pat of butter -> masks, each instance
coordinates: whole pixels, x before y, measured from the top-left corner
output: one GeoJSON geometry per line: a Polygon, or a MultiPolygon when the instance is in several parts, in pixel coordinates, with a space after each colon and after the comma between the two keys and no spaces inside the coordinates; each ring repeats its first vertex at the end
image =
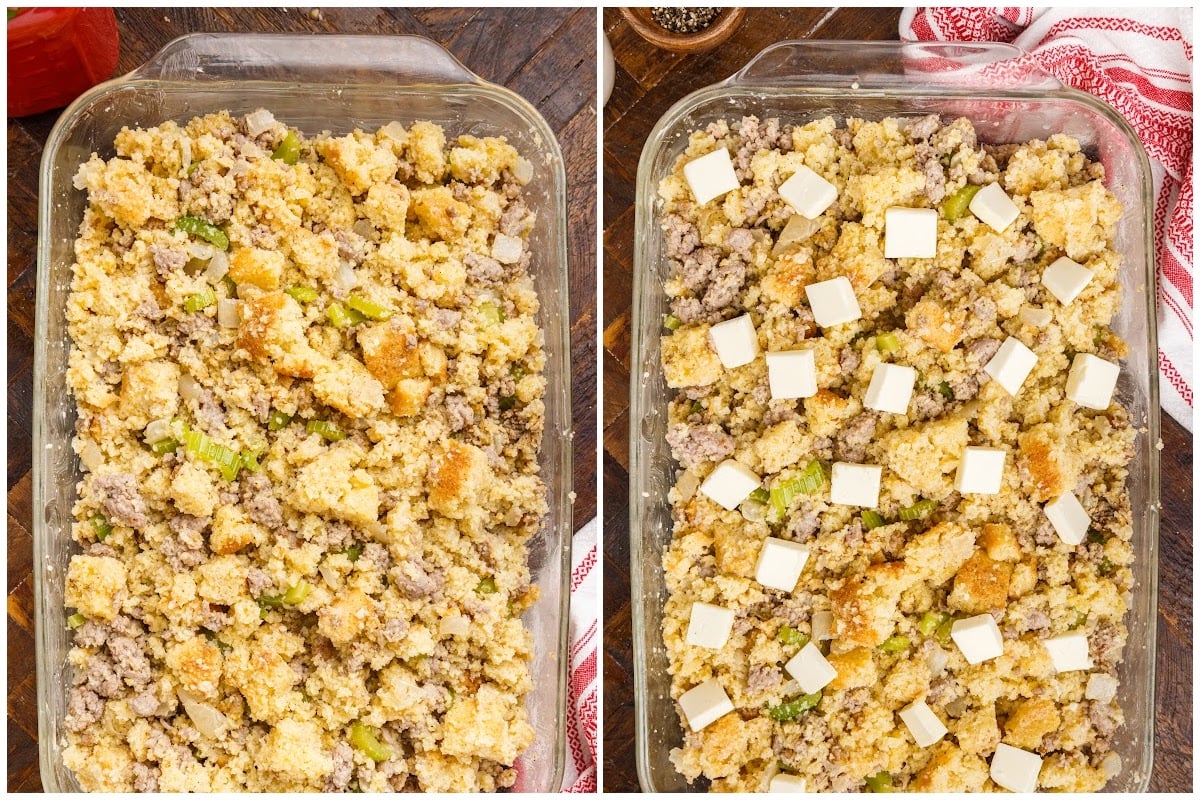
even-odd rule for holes
{"type": "Polygon", "coordinates": [[[709,679],[686,692],[678,700],[691,731],[699,731],[735,708],[718,680],[714,677],[709,679]]]}
{"type": "Polygon", "coordinates": [[[837,188],[814,171],[806,166],[801,165],[778,189],[779,196],[798,213],[811,220],[819,216],[837,199],[837,188]]]}
{"type": "Polygon", "coordinates": [[[993,495],[999,493],[1002,485],[1006,450],[1002,448],[976,447],[968,446],[964,450],[958,469],[954,488],[962,494],[974,494],[993,495]]]}
{"type": "Polygon", "coordinates": [[[697,203],[702,205],[740,186],[739,182],[734,170],[728,151],[723,147],[719,148],[684,165],[683,170],[685,178],[697,203]]]}
{"type": "Polygon", "coordinates": [[[821,327],[828,327],[861,319],[862,313],[850,281],[844,275],[833,279],[808,285],[805,289],[815,321],[821,327]]]}
{"type": "Polygon", "coordinates": [[[800,349],[791,351],[769,352],[765,354],[770,392],[772,399],[786,399],[805,398],[815,395],[817,391],[817,380],[814,349],[800,349]]]}
{"type": "Polygon", "coordinates": [[[834,619],[831,611],[818,611],[813,613],[811,623],[811,637],[813,641],[824,641],[833,639],[833,623],[834,619]]]}
{"type": "Polygon", "coordinates": [[[1026,378],[1036,364],[1038,359],[1035,353],[1014,337],[1009,336],[984,367],[984,371],[1001,385],[1009,395],[1016,396],[1026,378]]]}
{"type": "Polygon", "coordinates": [[[760,584],[767,587],[784,591],[789,593],[793,591],[810,554],[808,548],[801,544],[768,536],[762,545],[757,563],[755,577],[760,584]]]}
{"type": "Polygon", "coordinates": [[[733,459],[727,459],[717,466],[699,487],[699,491],[727,510],[733,510],[760,485],[760,478],[739,462],[733,459]]]}
{"type": "Polygon", "coordinates": [[[769,786],[769,792],[774,793],[784,792],[801,793],[807,793],[807,784],[805,779],[801,777],[784,773],[779,773],[772,777],[769,786]]]}
{"type": "Polygon", "coordinates": [[[831,472],[831,503],[872,508],[877,508],[881,482],[882,466],[834,462],[831,472]]]}
{"type": "Polygon", "coordinates": [[[1064,306],[1069,304],[1076,299],[1091,279],[1093,275],[1092,271],[1063,255],[1044,270],[1041,280],[1043,284],[1064,306]]]}
{"type": "Polygon", "coordinates": [[[990,765],[990,777],[994,783],[1013,792],[1024,793],[1031,793],[1035,791],[1043,760],[1040,756],[999,742],[990,765]]]}
{"type": "Polygon", "coordinates": [[[1055,669],[1057,673],[1091,669],[1093,665],[1090,657],[1087,637],[1085,631],[1073,631],[1059,636],[1043,640],[1044,645],[1049,654],[1055,669]]]}
{"type": "Polygon", "coordinates": [[[885,209],[885,258],[932,258],[936,256],[938,212],[934,209],[914,208],[894,208],[885,209]]]}
{"type": "Polygon", "coordinates": [[[1066,383],[1066,397],[1084,408],[1104,411],[1109,407],[1120,372],[1119,365],[1089,354],[1083,353],[1075,355],[1066,383]]]}
{"type": "Polygon", "coordinates": [[[923,700],[918,700],[901,710],[899,714],[918,746],[923,748],[931,746],[943,738],[949,730],[923,700]]]}
{"type": "Polygon", "coordinates": [[[1002,655],[1004,650],[1002,635],[993,617],[987,613],[955,621],[952,625],[951,636],[968,663],[974,665],[1002,655]]]}
{"type": "Polygon", "coordinates": [[[695,601],[692,605],[686,639],[686,644],[715,649],[721,649],[729,639],[735,615],[733,611],[720,606],[695,601]]]}
{"type": "Polygon", "coordinates": [[[1020,211],[998,183],[991,183],[978,191],[972,199],[969,205],[969,209],[975,216],[997,232],[1002,232],[1017,219],[1020,211]]]}
{"type": "Polygon", "coordinates": [[[835,679],[838,673],[819,650],[814,643],[810,641],[791,659],[785,665],[785,669],[797,682],[804,693],[809,694],[814,693],[822,689],[835,679]]]}
{"type": "Polygon", "coordinates": [[[1045,505],[1043,510],[1053,526],[1060,539],[1065,543],[1072,546],[1078,545],[1084,540],[1091,522],[1090,517],[1076,497],[1072,492],[1069,491],[1045,505]]]}
{"type": "Polygon", "coordinates": [[[906,414],[913,391],[917,375],[915,368],[887,363],[879,363],[874,371],[863,401],[865,406],[870,409],[899,414],[906,414]]]}
{"type": "Polygon", "coordinates": [[[751,362],[759,353],[757,333],[749,314],[744,314],[738,317],[715,324],[709,330],[709,339],[723,366],[728,369],[739,367],[751,362]]]}

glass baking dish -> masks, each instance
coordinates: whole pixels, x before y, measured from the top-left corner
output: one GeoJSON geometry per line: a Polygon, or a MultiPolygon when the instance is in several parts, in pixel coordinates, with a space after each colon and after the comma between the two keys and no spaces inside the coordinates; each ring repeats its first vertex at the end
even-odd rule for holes
{"type": "Polygon", "coordinates": [[[666,443],[668,390],[661,369],[659,339],[666,302],[662,284],[669,266],[656,216],[661,206],[656,187],[686,147],[689,133],[719,119],[738,119],[747,114],[801,124],[825,116],[876,119],[897,115],[967,116],[974,122],[981,142],[1004,143],[1068,133],[1107,168],[1106,183],[1125,205],[1115,246],[1122,255],[1123,304],[1113,326],[1131,345],[1116,392],[1139,431],[1128,484],[1133,512],[1134,582],[1127,620],[1129,635],[1121,669],[1120,701],[1127,721],[1114,740],[1124,770],[1109,783],[1108,791],[1142,792],[1148,785],[1153,755],[1159,469],[1157,449],[1159,425],[1150,170],[1144,151],[1128,123],[1105,104],[1042,73],[1025,53],[1012,45],[984,44],[817,41],[786,41],[767,48],[732,77],[692,93],[675,104],[652,129],[640,158],[637,182],[631,395],[630,536],[638,776],[644,791],[703,791],[700,782],[690,787],[669,762],[669,751],[683,742],[660,628],[667,593],[660,560],[673,528],[667,494],[673,482],[674,463],[666,443]]]}
{"type": "Polygon", "coordinates": [[[40,176],[34,418],[33,511],[40,763],[45,791],[79,791],[74,775],[62,765],[63,725],[70,683],[67,656],[70,645],[63,604],[64,574],[74,547],[68,532],[80,466],[71,446],[75,414],[65,383],[69,341],[65,314],[73,260],[73,244],[85,207],[85,195],[71,184],[77,168],[94,152],[111,157],[114,137],[123,126],[150,126],[225,109],[237,116],[262,107],[310,135],[327,129],[340,136],[358,127],[372,130],[393,121],[429,120],[444,126],[448,135],[505,136],[534,167],[524,200],[538,215],[530,238],[531,274],[542,305],[539,313],[546,357],[545,434],[540,459],[541,474],[548,488],[549,513],[530,547],[531,576],[542,594],[524,617],[534,640],[534,686],[526,702],[536,741],[517,762],[516,791],[559,791],[565,760],[568,619],[572,476],[565,169],[557,139],[541,115],[519,95],[480,79],[434,42],[415,36],[196,34],[176,39],[134,72],[96,87],[69,106],[53,129],[45,147],[40,176]]]}

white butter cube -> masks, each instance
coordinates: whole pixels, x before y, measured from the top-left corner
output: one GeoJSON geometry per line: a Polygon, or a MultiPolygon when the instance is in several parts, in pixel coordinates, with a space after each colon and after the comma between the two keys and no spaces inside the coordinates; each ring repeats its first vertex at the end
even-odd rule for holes
{"type": "Polygon", "coordinates": [[[1066,389],[1066,397],[1083,407],[1103,411],[1109,407],[1119,375],[1120,369],[1119,365],[1089,354],[1084,353],[1075,355],[1067,380],[1066,389]]]}
{"type": "Polygon", "coordinates": [[[806,166],[801,165],[778,189],[779,196],[798,213],[811,220],[821,215],[837,199],[837,191],[834,185],[806,166]]]}
{"type": "Polygon", "coordinates": [[[1010,791],[1020,793],[1032,793],[1036,790],[1043,759],[1037,755],[999,742],[993,756],[990,767],[990,776],[993,782],[1010,791]]]}
{"type": "Polygon", "coordinates": [[[1002,232],[1017,219],[1020,211],[998,183],[992,183],[979,190],[972,199],[969,205],[969,209],[975,216],[997,232],[1002,232]]]}
{"type": "Polygon", "coordinates": [[[816,323],[822,327],[828,327],[853,321],[861,318],[862,313],[850,282],[844,275],[830,280],[808,285],[805,289],[816,323]]]}
{"type": "Polygon", "coordinates": [[[983,368],[985,372],[995,380],[1012,396],[1016,396],[1026,378],[1038,361],[1035,353],[1014,337],[1009,336],[983,368]]]}
{"type": "Polygon", "coordinates": [[[1089,670],[1093,665],[1090,656],[1087,636],[1085,631],[1074,631],[1044,640],[1043,644],[1048,652],[1055,669],[1059,673],[1080,670],[1089,670]]]}
{"type": "Polygon", "coordinates": [[[867,408],[891,413],[906,414],[913,391],[917,374],[915,368],[887,363],[879,363],[874,371],[863,402],[867,408]]]}
{"type": "Polygon", "coordinates": [[[1073,493],[1069,491],[1044,506],[1044,512],[1052,524],[1060,539],[1065,543],[1072,546],[1078,545],[1084,540],[1091,522],[1090,517],[1073,493]]]}
{"type": "Polygon", "coordinates": [[[936,254],[938,213],[935,209],[915,208],[893,208],[885,209],[885,258],[933,258],[936,254]]]}
{"type": "Polygon", "coordinates": [[[941,740],[948,731],[946,727],[929,706],[922,700],[918,700],[900,711],[899,715],[907,727],[919,747],[928,747],[941,740]]]}
{"type": "Polygon", "coordinates": [[[999,493],[1002,485],[1006,450],[1002,448],[976,447],[968,446],[964,450],[958,469],[954,488],[962,494],[978,494],[991,495],[999,493]]]}
{"type": "Polygon", "coordinates": [[[811,637],[812,641],[825,641],[833,639],[833,635],[832,631],[834,618],[831,611],[818,611],[813,613],[811,623],[811,637]]]}
{"type": "Polygon", "coordinates": [[[987,613],[955,621],[952,625],[951,636],[968,663],[974,665],[1002,655],[1004,650],[1002,635],[993,617],[987,613]]]}
{"type": "Polygon", "coordinates": [[[686,692],[679,699],[679,703],[690,728],[693,732],[700,730],[733,710],[733,705],[718,680],[714,676],[686,692]]]}
{"type": "Polygon", "coordinates": [[[770,391],[772,399],[786,399],[805,398],[815,395],[817,391],[817,382],[814,350],[809,349],[765,353],[770,391]]]}
{"type": "Polygon", "coordinates": [[[739,462],[733,459],[727,459],[716,467],[699,487],[699,491],[727,510],[733,510],[760,485],[760,478],[739,462]]]}
{"type": "Polygon", "coordinates": [[[708,603],[694,602],[692,606],[686,638],[686,644],[715,649],[720,649],[725,645],[729,638],[735,615],[732,610],[708,603]]]}
{"type": "Polygon", "coordinates": [[[1043,284],[1064,306],[1070,304],[1082,291],[1093,276],[1092,271],[1063,255],[1044,270],[1041,280],[1043,284]]]}
{"type": "Polygon", "coordinates": [[[762,545],[756,568],[756,580],[763,586],[788,592],[793,591],[810,554],[808,548],[801,544],[768,536],[762,545]]]}
{"type": "Polygon", "coordinates": [[[801,777],[784,773],[779,773],[772,777],[769,786],[769,793],[776,793],[785,792],[794,793],[807,793],[807,784],[805,779],[801,777]]]}
{"type": "Polygon", "coordinates": [[[739,187],[739,182],[734,170],[728,151],[723,147],[719,148],[684,165],[683,172],[697,203],[701,205],[739,187]]]}
{"type": "Polygon", "coordinates": [[[832,467],[831,484],[831,503],[872,508],[877,507],[881,481],[882,466],[835,462],[832,467]]]}
{"type": "Polygon", "coordinates": [[[797,682],[805,694],[809,694],[819,691],[829,684],[838,674],[836,670],[826,659],[814,643],[809,642],[791,659],[785,665],[785,669],[797,682]]]}
{"type": "Polygon", "coordinates": [[[709,330],[709,338],[723,366],[728,369],[739,367],[749,363],[759,354],[759,348],[757,334],[749,314],[744,314],[738,317],[715,324],[709,330]]]}

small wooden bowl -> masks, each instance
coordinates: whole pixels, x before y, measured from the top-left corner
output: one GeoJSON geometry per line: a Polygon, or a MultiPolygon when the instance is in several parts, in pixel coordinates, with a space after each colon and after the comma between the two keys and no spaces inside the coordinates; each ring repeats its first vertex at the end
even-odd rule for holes
{"type": "Polygon", "coordinates": [[[710,26],[701,31],[689,34],[679,34],[669,31],[654,21],[649,7],[632,8],[622,7],[618,10],[630,26],[643,38],[654,46],[676,53],[687,54],[704,52],[714,48],[731,37],[744,19],[745,8],[726,8],[721,10],[710,26]]]}

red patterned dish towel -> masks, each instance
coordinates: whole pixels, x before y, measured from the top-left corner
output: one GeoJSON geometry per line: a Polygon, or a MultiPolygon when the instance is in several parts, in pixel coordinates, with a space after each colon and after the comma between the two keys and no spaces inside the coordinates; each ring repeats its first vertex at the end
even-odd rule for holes
{"type": "Polygon", "coordinates": [[[599,681],[598,663],[599,655],[599,587],[597,534],[598,524],[595,518],[574,535],[572,550],[572,571],[571,576],[569,693],[568,750],[564,775],[563,792],[593,793],[597,788],[596,753],[599,681]]]}
{"type": "Polygon", "coordinates": [[[899,23],[900,38],[909,41],[1000,41],[1013,43],[1032,55],[1042,68],[1065,84],[1103,99],[1126,118],[1138,135],[1151,162],[1155,197],[1154,218],[1158,270],[1157,307],[1161,409],[1192,431],[1193,365],[1193,216],[1192,11],[1188,8],[1140,8],[1124,16],[1118,8],[905,8],[899,23]]]}

